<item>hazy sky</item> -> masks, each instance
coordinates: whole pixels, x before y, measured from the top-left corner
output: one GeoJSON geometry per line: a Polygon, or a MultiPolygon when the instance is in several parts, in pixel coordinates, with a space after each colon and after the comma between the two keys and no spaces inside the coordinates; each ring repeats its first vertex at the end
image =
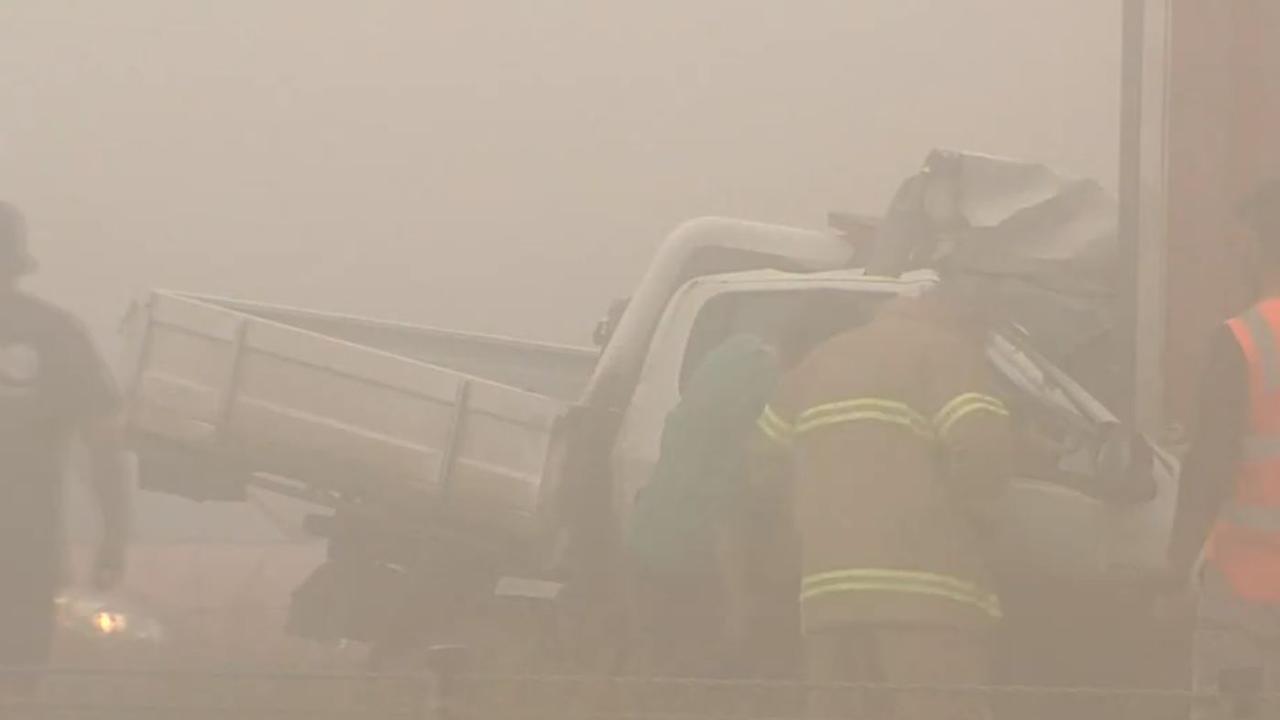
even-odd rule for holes
{"type": "Polygon", "coordinates": [[[953,146],[1038,159],[1115,184],[1120,3],[1109,0],[384,0],[9,0],[0,5],[0,195],[26,207],[45,272],[33,286],[85,315],[100,333],[108,333],[132,293],[158,285],[554,340],[583,341],[609,298],[625,294],[665,232],[684,218],[713,213],[816,227],[831,208],[878,212],[896,183],[934,146],[953,146]]]}

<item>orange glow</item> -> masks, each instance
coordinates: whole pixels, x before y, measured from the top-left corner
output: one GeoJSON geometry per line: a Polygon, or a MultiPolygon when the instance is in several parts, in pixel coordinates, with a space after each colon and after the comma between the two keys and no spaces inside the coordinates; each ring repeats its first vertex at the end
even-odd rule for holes
{"type": "Polygon", "coordinates": [[[101,633],[105,635],[117,634],[124,631],[127,626],[127,620],[122,614],[101,611],[94,614],[92,621],[94,628],[101,633]]]}

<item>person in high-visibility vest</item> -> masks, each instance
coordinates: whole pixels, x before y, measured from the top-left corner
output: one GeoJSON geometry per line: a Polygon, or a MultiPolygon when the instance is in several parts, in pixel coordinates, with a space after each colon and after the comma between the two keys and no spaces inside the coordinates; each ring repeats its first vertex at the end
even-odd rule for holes
{"type": "MultiPolygon", "coordinates": [[[[1213,339],[1204,376],[1198,424],[1183,470],[1170,550],[1170,578],[1175,586],[1184,586],[1199,558],[1205,559],[1198,577],[1199,598],[1193,656],[1193,683],[1198,692],[1280,690],[1280,180],[1265,184],[1243,205],[1243,218],[1257,240],[1255,260],[1260,300],[1242,314],[1228,321],[1213,339]]],[[[1226,717],[1222,708],[1200,703],[1195,716],[1205,718],[1226,717]]]]}
{"type": "Polygon", "coordinates": [[[893,300],[868,324],[828,339],[787,375],[759,422],[763,442],[789,458],[793,510],[801,547],[802,582],[799,588],[808,679],[814,686],[811,710],[819,717],[882,717],[874,711],[888,709],[895,718],[986,718],[989,711],[983,699],[970,693],[904,692],[891,699],[892,708],[867,707],[884,696],[833,688],[848,683],[882,682],[903,686],[973,686],[988,681],[987,634],[1001,615],[1000,601],[989,583],[978,536],[981,523],[965,509],[971,501],[997,495],[1007,478],[1010,414],[998,394],[985,355],[987,322],[977,285],[949,277],[938,288],[921,297],[893,300]]]}

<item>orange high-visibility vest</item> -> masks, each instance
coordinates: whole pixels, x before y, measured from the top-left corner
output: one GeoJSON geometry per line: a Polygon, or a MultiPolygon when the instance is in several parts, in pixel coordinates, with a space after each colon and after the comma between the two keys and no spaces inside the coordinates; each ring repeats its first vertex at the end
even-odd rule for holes
{"type": "Polygon", "coordinates": [[[1248,368],[1249,416],[1248,432],[1244,438],[1233,493],[1220,513],[1209,548],[1209,559],[1217,566],[1240,597],[1251,602],[1280,605],[1280,297],[1261,302],[1228,324],[1242,350],[1248,368]]]}

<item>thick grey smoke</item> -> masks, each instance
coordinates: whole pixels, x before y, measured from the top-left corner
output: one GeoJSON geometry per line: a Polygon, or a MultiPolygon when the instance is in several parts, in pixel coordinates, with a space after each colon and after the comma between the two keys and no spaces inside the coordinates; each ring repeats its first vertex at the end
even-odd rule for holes
{"type": "Polygon", "coordinates": [[[944,145],[1035,158],[1112,183],[1115,153],[1119,10],[1116,3],[1009,0],[940,3],[923,0],[724,0],[600,3],[593,0],[371,2],[140,0],[110,3],[16,0],[0,7],[0,195],[25,206],[45,271],[36,286],[85,315],[105,335],[134,290],[165,286],[550,339],[583,341],[608,298],[625,293],[661,235],[682,218],[716,213],[813,226],[833,207],[875,212],[930,147],[944,145]]]}

